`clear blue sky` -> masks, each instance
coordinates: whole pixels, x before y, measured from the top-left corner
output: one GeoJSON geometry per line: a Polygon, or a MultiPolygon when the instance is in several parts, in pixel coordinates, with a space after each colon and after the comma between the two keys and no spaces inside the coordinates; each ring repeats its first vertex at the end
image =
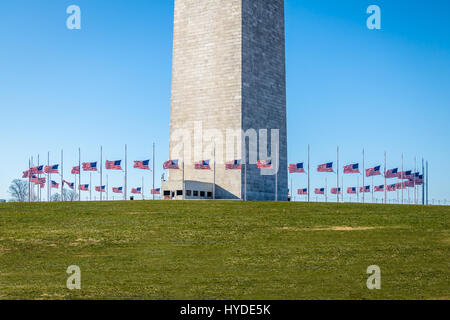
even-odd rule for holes
{"type": "MultiPolygon", "coordinates": [[[[0,99],[1,118],[0,198],[8,198],[7,189],[12,179],[19,177],[26,168],[30,156],[45,158],[50,150],[52,163],[59,163],[60,148],[64,148],[66,173],[77,161],[77,147],[82,147],[83,161],[97,161],[99,145],[103,145],[106,159],[115,160],[123,157],[123,144],[129,145],[129,160],[151,158],[152,141],[157,142],[157,182],[162,172],[161,165],[168,154],[173,8],[173,0],[136,1],[124,0],[107,1],[101,0],[1,0],[0,5],[0,99]],[[74,32],[66,28],[66,8],[72,4],[80,5],[82,12],[82,29],[74,32]]],[[[294,162],[306,161],[306,145],[311,144],[312,165],[335,160],[336,146],[341,146],[341,165],[361,161],[361,149],[366,148],[367,166],[382,164],[384,150],[388,151],[388,167],[399,167],[402,151],[405,157],[405,169],[412,169],[414,157],[427,159],[430,163],[430,198],[450,200],[449,142],[450,136],[450,1],[310,0],[286,0],[286,28],[289,161],[294,162]],[[382,13],[382,30],[372,31],[366,28],[366,8],[373,3],[379,5],[382,13]]],[[[325,175],[332,182],[336,176],[313,173],[312,187],[323,187],[325,175]]],[[[141,173],[131,170],[129,186],[140,186],[141,173]]],[[[306,175],[295,175],[293,188],[305,187],[306,175]]],[[[118,172],[110,174],[110,186],[121,185],[122,177],[118,172]]],[[[356,185],[356,176],[346,177],[346,187],[356,185]]],[[[146,173],[146,184],[150,183],[151,175],[146,173]]],[[[379,177],[374,184],[383,184],[379,177]]]]}

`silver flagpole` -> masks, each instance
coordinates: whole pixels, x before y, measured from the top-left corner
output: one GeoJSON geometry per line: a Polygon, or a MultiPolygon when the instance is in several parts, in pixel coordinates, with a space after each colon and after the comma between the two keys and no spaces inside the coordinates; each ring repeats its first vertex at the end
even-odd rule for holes
{"type": "Polygon", "coordinates": [[[108,194],[109,196],[109,189],[108,191],[109,187],[109,178],[107,173],[106,178],[107,179],[106,186],[106,201],[110,200],[109,199],[108,194]]]}
{"type": "MultiPolygon", "coordinates": [[[[51,183],[50,178],[51,180],[50,169],[47,173],[47,202],[50,202],[50,195],[51,185],[50,185],[51,183]]],[[[47,166],[49,166],[50,161],[49,163],[50,152],[48,152],[48,157],[47,166]]]]}
{"type": "Polygon", "coordinates": [[[417,204],[416,199],[416,176],[417,168],[416,157],[414,157],[414,171],[413,178],[414,194],[414,205],[416,205],[417,204]]]}
{"type": "MultiPolygon", "coordinates": [[[[275,201],[278,201],[278,170],[276,170],[275,175],[275,201]]],[[[279,164],[279,147],[277,142],[276,149],[276,165],[278,168],[279,164]]],[[[273,166],[273,163],[272,164],[273,166]]]]}
{"type": "Polygon", "coordinates": [[[328,192],[327,183],[327,178],[325,178],[325,202],[327,202],[327,196],[328,192]]]}
{"type": "Polygon", "coordinates": [[[144,186],[144,178],[142,175],[142,200],[146,199],[144,197],[144,189],[145,191],[144,186]]]}
{"type": "Polygon", "coordinates": [[[308,202],[310,202],[310,146],[308,143],[308,169],[307,176],[308,184],[308,188],[307,192],[308,202]]]}
{"type": "Polygon", "coordinates": [[[155,187],[155,144],[153,141],[153,157],[152,170],[153,174],[152,179],[153,179],[152,194],[152,200],[155,200],[155,191],[154,193],[155,187]]]}
{"type": "Polygon", "coordinates": [[[103,187],[102,180],[102,173],[103,169],[102,158],[102,145],[100,148],[100,201],[104,200],[103,199],[102,194],[103,193],[102,190],[102,185],[103,187]]]}
{"type": "Polygon", "coordinates": [[[422,205],[425,205],[425,173],[424,160],[422,157],[422,172],[423,176],[422,193],[422,205]]]}
{"type": "Polygon", "coordinates": [[[125,144],[125,169],[124,186],[124,200],[127,200],[127,145],[125,144]]]}
{"type": "Polygon", "coordinates": [[[384,153],[384,191],[385,195],[384,199],[384,203],[387,204],[387,182],[386,175],[387,169],[386,150],[384,153]]]}
{"type": "Polygon", "coordinates": [[[336,184],[337,191],[336,189],[337,193],[336,195],[337,199],[337,203],[339,203],[339,146],[337,146],[337,174],[336,172],[337,178],[337,186],[336,184]]]}
{"type": "Polygon", "coordinates": [[[402,152],[401,158],[402,164],[401,162],[402,167],[401,180],[401,203],[404,204],[404,194],[403,190],[404,190],[403,186],[404,170],[403,158],[403,154],[402,152]]]}
{"type": "Polygon", "coordinates": [[[184,149],[185,147],[183,142],[183,152],[182,150],[183,155],[182,155],[183,157],[182,162],[183,160],[182,171],[182,200],[185,200],[185,156],[184,149]]]}
{"type": "Polygon", "coordinates": [[[429,185],[428,187],[429,179],[429,165],[427,160],[426,162],[426,205],[429,205],[429,185]]]}
{"type": "Polygon", "coordinates": [[[213,176],[213,200],[217,199],[216,198],[216,185],[215,181],[216,175],[216,145],[214,142],[214,149],[213,153],[214,159],[213,176]]]}
{"type": "Polygon", "coordinates": [[[90,201],[92,201],[92,173],[91,171],[89,172],[90,176],[90,182],[89,186],[90,196],[90,201]]]}
{"type": "MultiPolygon", "coordinates": [[[[37,186],[38,186],[37,192],[38,202],[42,201],[40,200],[41,196],[40,191],[41,191],[40,186],[40,174],[38,174],[38,182],[37,186]]],[[[37,159],[38,163],[38,168],[40,165],[40,157],[38,153],[37,159]]]]}
{"type": "Polygon", "coordinates": [[[29,167],[28,174],[28,202],[31,202],[31,176],[30,172],[31,168],[31,161],[29,157],[29,162],[28,169],[29,167]]]}
{"type": "Polygon", "coordinates": [[[292,175],[291,174],[290,183],[290,189],[291,201],[293,201],[294,192],[293,191],[292,175]]]}
{"type": "Polygon", "coordinates": [[[357,177],[357,188],[356,193],[357,197],[357,201],[359,204],[359,195],[360,191],[359,182],[359,174],[357,177]]]}
{"type": "Polygon", "coordinates": [[[63,164],[63,150],[61,150],[61,199],[59,200],[64,201],[63,195],[64,181],[63,164]]]}
{"type": "Polygon", "coordinates": [[[374,178],[372,174],[372,185],[371,189],[372,193],[372,205],[374,202],[374,178]]]}
{"type": "MultiPolygon", "coordinates": [[[[31,201],[34,202],[34,195],[35,195],[34,193],[35,189],[34,191],[35,187],[34,189],[34,184],[33,182],[32,186],[30,182],[30,187],[32,191],[31,194],[31,201]]],[[[32,155],[31,157],[31,167],[35,166],[34,165],[34,160],[32,155]]]]}
{"type": "Polygon", "coordinates": [[[362,203],[365,203],[365,156],[364,147],[363,149],[363,153],[362,151],[363,158],[363,162],[362,179],[363,179],[362,184],[363,189],[362,196],[362,203]]]}
{"type": "Polygon", "coordinates": [[[79,147],[79,185],[78,187],[79,191],[78,189],[79,197],[79,201],[81,201],[81,192],[80,188],[81,184],[81,170],[82,172],[81,167],[81,150],[79,147]]]}
{"type": "Polygon", "coordinates": [[[244,166],[244,200],[247,201],[247,157],[245,157],[244,166]]]}

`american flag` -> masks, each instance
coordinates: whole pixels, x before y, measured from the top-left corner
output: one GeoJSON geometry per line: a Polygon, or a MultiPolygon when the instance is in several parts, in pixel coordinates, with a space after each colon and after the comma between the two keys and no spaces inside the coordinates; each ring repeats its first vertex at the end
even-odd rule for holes
{"type": "Polygon", "coordinates": [[[134,161],[134,168],[146,170],[150,170],[149,164],[150,160],[145,160],[143,161],[134,161]]]}
{"type": "Polygon", "coordinates": [[[51,188],[58,189],[59,188],[59,184],[57,182],[53,181],[51,181],[51,188]]]}
{"type": "Polygon", "coordinates": [[[416,187],[415,186],[414,180],[407,180],[409,181],[404,181],[403,184],[405,188],[407,187],[412,188],[416,187]]]}
{"type": "Polygon", "coordinates": [[[384,185],[378,185],[380,186],[375,186],[374,191],[375,192],[384,192],[384,185]]]}
{"type": "Polygon", "coordinates": [[[304,164],[305,163],[299,163],[295,164],[290,164],[288,168],[290,174],[291,173],[305,173],[304,164]]]}
{"type": "Polygon", "coordinates": [[[28,178],[30,175],[30,171],[28,170],[26,171],[24,171],[23,174],[22,178],[28,178]]]}
{"type": "Polygon", "coordinates": [[[412,180],[414,177],[415,175],[416,174],[411,171],[406,171],[404,177],[404,179],[408,179],[412,180]]]}
{"type": "Polygon", "coordinates": [[[371,191],[370,186],[364,186],[366,187],[361,187],[360,190],[361,193],[369,193],[371,191]]]}
{"type": "Polygon", "coordinates": [[[421,175],[417,175],[419,176],[415,177],[415,184],[418,185],[423,185],[424,183],[423,177],[425,176],[421,175]]]}
{"type": "Polygon", "coordinates": [[[377,175],[381,175],[381,170],[380,172],[381,167],[379,166],[375,166],[377,167],[367,169],[366,172],[366,177],[377,176],[377,175]]]}
{"type": "Polygon", "coordinates": [[[141,194],[141,189],[142,191],[141,187],[137,187],[139,188],[133,188],[131,191],[132,194],[141,194]]]}
{"type": "Polygon", "coordinates": [[[117,194],[121,193],[119,194],[123,193],[123,187],[113,187],[113,193],[119,193],[117,194]]]}
{"type": "Polygon", "coordinates": [[[42,164],[41,166],[37,166],[30,169],[30,173],[33,174],[44,174],[44,170],[43,172],[44,167],[42,164]]]}
{"type": "Polygon", "coordinates": [[[392,191],[396,191],[396,185],[394,184],[389,185],[387,187],[387,191],[392,192],[392,191]]]}
{"type": "Polygon", "coordinates": [[[100,188],[100,186],[96,186],[95,189],[95,191],[100,192],[105,192],[106,191],[105,186],[101,186],[100,188]]]}
{"type": "Polygon", "coordinates": [[[58,167],[59,169],[59,165],[55,165],[51,166],[45,166],[44,171],[45,173],[54,174],[58,174],[59,172],[58,167]]]}
{"type": "Polygon", "coordinates": [[[397,177],[400,179],[408,179],[412,178],[412,171],[400,171],[402,172],[398,172],[397,177]]]}
{"type": "Polygon", "coordinates": [[[344,166],[344,174],[360,173],[359,168],[359,164],[352,164],[344,166]]]}
{"type": "Polygon", "coordinates": [[[111,161],[106,160],[105,165],[105,169],[110,170],[122,170],[121,165],[121,160],[111,161]]]}
{"type": "Polygon", "coordinates": [[[40,186],[41,188],[45,188],[44,187],[46,183],[46,178],[38,178],[37,182],[40,186]]]}
{"type": "Polygon", "coordinates": [[[396,169],[391,169],[385,172],[385,177],[388,178],[397,178],[398,176],[398,168],[394,168],[396,169]]]}
{"type": "Polygon", "coordinates": [[[331,191],[332,194],[341,194],[341,188],[332,188],[331,191]]]}
{"type": "Polygon", "coordinates": [[[37,184],[38,182],[38,177],[34,175],[32,177],[31,175],[30,181],[33,183],[37,184]]]}
{"type": "Polygon", "coordinates": [[[257,168],[260,169],[270,169],[274,168],[272,166],[272,161],[270,160],[258,160],[257,163],[257,168]]]}
{"type": "Polygon", "coordinates": [[[399,189],[397,190],[405,189],[404,183],[400,182],[398,183],[396,183],[395,186],[396,190],[399,189]]]}
{"type": "Polygon", "coordinates": [[[357,191],[356,187],[350,187],[347,189],[347,193],[350,194],[356,194],[357,192],[357,191]]]}
{"type": "Polygon", "coordinates": [[[333,167],[333,162],[329,162],[331,163],[322,164],[318,166],[317,171],[320,172],[334,172],[333,167]]]}
{"type": "Polygon", "coordinates": [[[163,167],[163,169],[167,170],[168,169],[180,169],[179,166],[179,161],[177,160],[171,160],[164,162],[163,167]]]}
{"type": "Polygon", "coordinates": [[[151,194],[159,195],[161,190],[160,188],[155,188],[157,189],[152,189],[151,192],[151,194]]]}
{"type": "Polygon", "coordinates": [[[74,183],[70,183],[70,182],[64,180],[63,183],[67,184],[68,187],[73,190],[74,188],[74,183]]]}
{"type": "Polygon", "coordinates": [[[203,161],[196,162],[194,165],[195,169],[200,170],[210,170],[210,161],[208,160],[201,160],[203,161]]]}
{"type": "Polygon", "coordinates": [[[79,190],[84,191],[89,191],[89,184],[84,184],[79,186],[79,190]]]}
{"type": "Polygon", "coordinates": [[[307,195],[308,193],[307,188],[303,188],[305,189],[298,189],[298,195],[307,195]]]}
{"type": "Polygon", "coordinates": [[[226,171],[227,170],[241,170],[242,168],[241,161],[239,160],[233,160],[235,161],[230,161],[225,164],[226,171]]]}
{"type": "Polygon", "coordinates": [[[80,166],[74,166],[73,168],[72,166],[71,174],[78,175],[76,174],[80,174],[80,166]]]}
{"type": "Polygon", "coordinates": [[[324,195],[325,193],[325,189],[323,188],[316,188],[315,190],[315,194],[320,195],[324,195]]]}
{"type": "Polygon", "coordinates": [[[82,163],[83,172],[84,171],[97,171],[97,162],[89,162],[85,163],[82,163]]]}

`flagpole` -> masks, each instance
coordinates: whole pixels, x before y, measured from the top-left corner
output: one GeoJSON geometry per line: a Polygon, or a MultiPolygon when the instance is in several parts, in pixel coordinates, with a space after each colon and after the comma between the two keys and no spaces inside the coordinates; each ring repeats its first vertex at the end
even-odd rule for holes
{"type": "Polygon", "coordinates": [[[428,174],[429,176],[429,168],[428,161],[426,161],[426,205],[429,205],[429,192],[428,194],[429,189],[428,185],[429,181],[428,174]]]}
{"type": "Polygon", "coordinates": [[[30,175],[31,167],[31,161],[29,157],[29,162],[28,169],[29,167],[28,174],[28,202],[31,202],[31,173],[30,175]]]}
{"type": "Polygon", "coordinates": [[[215,183],[216,175],[216,145],[214,142],[214,152],[213,150],[214,157],[213,178],[213,200],[217,199],[216,198],[215,191],[216,193],[216,181],[215,183]]]}
{"type": "Polygon", "coordinates": [[[384,184],[384,191],[385,195],[384,200],[384,204],[387,204],[387,181],[386,177],[387,167],[387,159],[386,161],[387,156],[386,155],[386,150],[384,153],[384,184]]]}
{"type": "Polygon", "coordinates": [[[372,205],[374,202],[374,178],[372,174],[372,185],[371,189],[372,193],[372,205]]]}
{"type": "MultiPolygon", "coordinates": [[[[244,166],[244,201],[247,201],[247,156],[245,157],[244,166]]],[[[246,156],[246,153],[245,154],[246,156]]]]}
{"type": "Polygon", "coordinates": [[[63,184],[64,179],[64,175],[63,168],[64,170],[63,163],[63,148],[61,151],[61,199],[59,200],[64,201],[63,194],[64,182],[63,184]]]}
{"type": "Polygon", "coordinates": [[[337,191],[336,189],[337,193],[336,195],[337,199],[337,203],[339,203],[339,146],[337,146],[337,176],[336,174],[337,178],[337,186],[336,184],[337,191]]]}
{"type": "Polygon", "coordinates": [[[365,156],[364,147],[363,149],[363,153],[362,151],[363,159],[363,164],[362,177],[363,181],[362,181],[363,186],[362,184],[363,189],[362,198],[362,203],[365,203],[365,156]]]}
{"type": "Polygon", "coordinates": [[[152,169],[153,173],[152,177],[153,183],[152,181],[153,185],[152,187],[153,189],[152,196],[152,200],[155,200],[155,191],[154,193],[155,187],[155,144],[153,141],[153,168],[152,169]]]}
{"type": "MultiPolygon", "coordinates": [[[[40,202],[41,201],[40,196],[40,173],[38,173],[38,188],[37,192],[38,202],[40,202]]],[[[38,163],[38,168],[40,165],[40,160],[39,153],[37,157],[38,161],[37,159],[38,163]]]]}
{"type": "Polygon", "coordinates": [[[102,176],[103,178],[102,174],[103,170],[102,159],[102,145],[100,148],[100,201],[104,200],[103,199],[102,194],[103,193],[102,190],[102,185],[103,187],[102,180],[102,176]]]}
{"type": "MultiPolygon", "coordinates": [[[[31,191],[31,196],[30,198],[33,203],[34,201],[34,182],[32,185],[31,182],[32,184],[31,180],[31,176],[30,178],[30,189],[32,192],[31,191]]],[[[31,163],[30,170],[34,165],[34,160],[32,155],[31,157],[31,163]]]]}
{"type": "Polygon", "coordinates": [[[185,153],[184,149],[185,147],[183,142],[183,146],[182,155],[183,156],[182,163],[183,161],[182,170],[182,200],[185,200],[185,153]]]}
{"type": "Polygon", "coordinates": [[[329,202],[327,201],[328,187],[327,182],[327,178],[325,178],[325,202],[329,202]]]}
{"type": "Polygon", "coordinates": [[[414,194],[414,205],[418,204],[416,202],[416,178],[417,166],[416,157],[414,157],[414,171],[413,178],[414,194]]]}
{"type": "Polygon", "coordinates": [[[357,188],[356,193],[357,197],[357,201],[359,204],[359,195],[360,191],[359,182],[359,174],[357,177],[357,188]]]}
{"type": "Polygon", "coordinates": [[[424,179],[422,186],[422,205],[425,205],[425,177],[426,179],[425,174],[424,160],[422,157],[422,167],[423,181],[424,179]]]}
{"type": "Polygon", "coordinates": [[[125,144],[125,168],[124,185],[124,199],[126,202],[127,198],[127,144],[125,144]]]}
{"type": "Polygon", "coordinates": [[[142,175],[142,200],[144,200],[144,178],[142,175]]]}
{"type": "Polygon", "coordinates": [[[402,169],[401,178],[402,182],[401,180],[402,185],[401,192],[401,203],[404,204],[404,196],[403,189],[404,191],[403,185],[404,171],[403,156],[403,152],[401,156],[401,159],[402,163],[401,161],[402,169]]]}
{"type": "MultiPolygon", "coordinates": [[[[279,167],[279,146],[277,141],[276,150],[276,156],[275,154],[276,160],[276,166],[275,171],[276,169],[275,176],[275,201],[278,201],[278,172],[277,168],[279,167]]],[[[273,163],[272,164],[273,166],[273,163]]]]}
{"type": "Polygon", "coordinates": [[[106,178],[107,179],[106,186],[106,201],[109,201],[109,196],[108,198],[109,192],[109,178],[107,173],[106,178]]]}
{"type": "Polygon", "coordinates": [[[291,195],[291,201],[293,201],[293,197],[294,193],[292,187],[293,189],[292,176],[291,174],[290,184],[291,186],[290,190],[292,191],[290,191],[291,195]]]}
{"type": "MultiPolygon", "coordinates": [[[[51,171],[49,170],[48,169],[47,176],[47,202],[50,202],[50,192],[51,188],[50,184],[51,184],[50,178],[51,176],[49,172],[51,171]]],[[[48,157],[47,166],[49,166],[50,161],[49,163],[50,152],[48,152],[48,157]]]]}
{"type": "Polygon", "coordinates": [[[79,149],[79,177],[79,185],[78,187],[79,191],[78,189],[79,197],[79,201],[81,201],[81,192],[80,188],[81,184],[81,170],[82,172],[81,167],[81,150],[79,146],[79,149]]]}
{"type": "Polygon", "coordinates": [[[308,188],[307,192],[308,202],[310,202],[310,146],[308,143],[308,171],[307,176],[308,184],[308,188]]]}

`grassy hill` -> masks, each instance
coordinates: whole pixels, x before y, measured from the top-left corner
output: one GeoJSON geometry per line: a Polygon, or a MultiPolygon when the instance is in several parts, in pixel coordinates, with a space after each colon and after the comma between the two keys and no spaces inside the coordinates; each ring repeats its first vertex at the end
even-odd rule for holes
{"type": "Polygon", "coordinates": [[[126,202],[101,202],[18,204],[0,204],[0,299],[450,299],[450,207],[437,207],[347,204],[234,202],[199,202],[130,201],[126,202]],[[370,291],[366,286],[366,268],[371,265],[380,265],[382,276],[382,289],[370,291]],[[68,265],[78,265],[81,269],[82,287],[81,291],[69,291],[66,287],[68,265]]]}

